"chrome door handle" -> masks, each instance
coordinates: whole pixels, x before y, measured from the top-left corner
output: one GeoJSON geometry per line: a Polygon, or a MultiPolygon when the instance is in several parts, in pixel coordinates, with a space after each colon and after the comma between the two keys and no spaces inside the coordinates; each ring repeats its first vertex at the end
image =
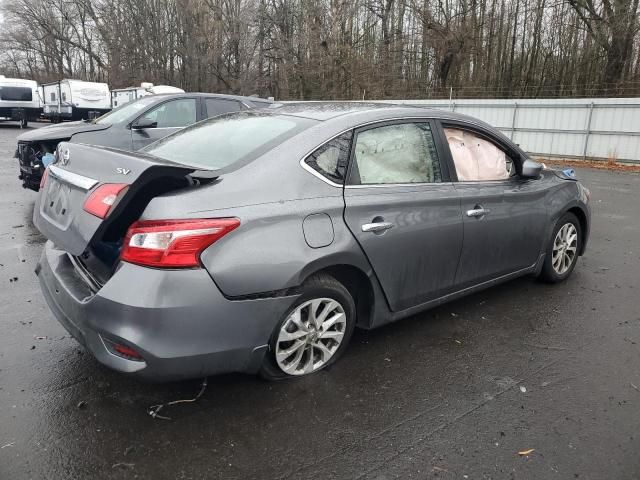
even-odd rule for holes
{"type": "Polygon", "coordinates": [[[473,217],[477,218],[482,217],[490,213],[490,210],[479,207],[481,208],[476,208],[468,210],[467,209],[466,215],[469,217],[473,217]]]}
{"type": "Polygon", "coordinates": [[[370,223],[361,225],[362,232],[370,232],[377,233],[385,231],[392,228],[395,224],[388,222],[379,222],[375,223],[370,223]]]}

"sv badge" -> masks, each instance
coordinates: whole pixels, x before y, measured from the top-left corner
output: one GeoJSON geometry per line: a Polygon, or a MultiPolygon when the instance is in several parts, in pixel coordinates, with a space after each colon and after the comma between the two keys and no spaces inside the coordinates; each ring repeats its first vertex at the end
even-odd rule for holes
{"type": "Polygon", "coordinates": [[[116,172],[120,174],[125,175],[129,174],[131,171],[130,169],[126,169],[121,167],[117,167],[116,170],[116,172]]]}

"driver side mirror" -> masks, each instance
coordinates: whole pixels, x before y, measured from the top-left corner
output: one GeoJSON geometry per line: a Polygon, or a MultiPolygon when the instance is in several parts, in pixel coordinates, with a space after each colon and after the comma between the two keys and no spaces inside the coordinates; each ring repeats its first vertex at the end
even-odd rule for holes
{"type": "Polygon", "coordinates": [[[525,178],[529,178],[536,179],[540,177],[541,172],[543,168],[543,165],[535,161],[526,158],[522,165],[522,169],[521,176],[525,178]]]}
{"type": "Polygon", "coordinates": [[[149,128],[156,128],[157,126],[157,121],[155,121],[149,118],[143,117],[141,117],[131,124],[131,128],[135,130],[139,130],[149,128]]]}

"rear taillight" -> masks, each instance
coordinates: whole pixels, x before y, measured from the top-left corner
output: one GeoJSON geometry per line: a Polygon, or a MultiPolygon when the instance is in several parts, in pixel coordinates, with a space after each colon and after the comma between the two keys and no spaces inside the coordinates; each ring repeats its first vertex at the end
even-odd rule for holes
{"type": "Polygon", "coordinates": [[[219,239],[239,226],[241,222],[236,218],[220,218],[218,219],[164,220],[138,221],[131,225],[126,235],[121,255],[121,260],[145,266],[172,268],[191,268],[200,266],[200,255],[202,251],[219,239]]]}
{"type": "Polygon", "coordinates": [[[49,167],[45,168],[45,169],[41,178],[40,184],[40,188],[41,190],[44,186],[48,177],[49,173],[49,167]]]}
{"type": "Polygon", "coordinates": [[[102,219],[106,218],[112,208],[124,194],[129,185],[127,184],[103,184],[93,191],[86,200],[83,207],[85,211],[102,219]]]}

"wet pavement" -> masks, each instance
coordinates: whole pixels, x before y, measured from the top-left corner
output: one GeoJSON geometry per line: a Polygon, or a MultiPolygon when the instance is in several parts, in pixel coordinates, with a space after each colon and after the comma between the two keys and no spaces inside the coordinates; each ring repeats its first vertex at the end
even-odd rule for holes
{"type": "Polygon", "coordinates": [[[42,298],[33,272],[43,241],[30,221],[36,194],[21,188],[13,155],[18,128],[0,123],[0,418],[0,479],[150,478],[155,479],[439,478],[448,479],[634,479],[640,475],[640,175],[580,169],[577,173],[591,190],[594,212],[591,242],[569,282],[551,287],[526,277],[375,331],[357,331],[345,356],[329,371],[295,381],[268,383],[254,377],[238,375],[213,378],[198,403],[179,405],[162,410],[172,421],[153,419],[146,413],[148,405],[195,396],[200,381],[156,385],[140,383],[102,367],[75,342],[54,319],[42,298]],[[535,449],[524,457],[517,452],[535,449]]]}

